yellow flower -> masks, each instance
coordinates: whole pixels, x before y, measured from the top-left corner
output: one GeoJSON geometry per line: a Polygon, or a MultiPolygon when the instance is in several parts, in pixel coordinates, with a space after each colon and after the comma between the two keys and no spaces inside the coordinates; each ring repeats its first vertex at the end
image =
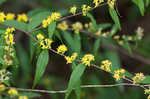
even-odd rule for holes
{"type": "Polygon", "coordinates": [[[39,40],[43,40],[44,38],[44,37],[40,32],[37,36],[37,37],[39,40]]]}
{"type": "Polygon", "coordinates": [[[84,4],[83,6],[82,4],[82,15],[85,16],[86,16],[87,12],[91,9],[91,7],[84,4]]]}
{"type": "Polygon", "coordinates": [[[134,77],[132,78],[133,80],[134,85],[135,83],[139,83],[145,79],[145,77],[143,73],[136,73],[134,77]]]}
{"type": "Polygon", "coordinates": [[[95,60],[93,55],[91,54],[88,54],[84,55],[84,56],[81,61],[82,61],[82,63],[88,66],[90,66],[90,62],[95,60]]]}
{"type": "Polygon", "coordinates": [[[114,8],[115,2],[117,0],[108,0],[107,3],[110,8],[114,8]]]}
{"type": "Polygon", "coordinates": [[[76,12],[77,7],[75,6],[74,6],[70,8],[70,12],[71,14],[75,14],[76,12]]]}
{"type": "Polygon", "coordinates": [[[2,12],[0,12],[0,22],[4,22],[5,21],[5,17],[6,17],[4,13],[2,12]]]}
{"type": "Polygon", "coordinates": [[[18,91],[14,88],[12,88],[8,90],[8,94],[10,95],[17,96],[18,95],[18,91]]]}
{"type": "Polygon", "coordinates": [[[77,53],[73,53],[71,57],[67,56],[65,56],[65,58],[67,61],[67,63],[65,64],[72,63],[75,59],[76,61],[76,59],[78,55],[77,53]]]}
{"type": "Polygon", "coordinates": [[[119,35],[115,35],[113,38],[116,40],[119,40],[120,36],[119,35]]]}
{"type": "Polygon", "coordinates": [[[118,82],[121,78],[125,78],[125,70],[123,69],[119,69],[114,71],[114,76],[113,76],[118,82]]]}
{"type": "Polygon", "coordinates": [[[100,3],[104,2],[104,0],[93,0],[93,2],[95,5],[96,8],[100,3]]]}
{"type": "Polygon", "coordinates": [[[111,70],[110,68],[112,64],[109,60],[105,60],[101,62],[103,64],[99,67],[102,69],[107,71],[108,72],[112,71],[111,70]]]}
{"type": "Polygon", "coordinates": [[[57,49],[57,53],[59,53],[63,54],[68,50],[66,46],[64,45],[60,45],[57,49]]]}
{"type": "Polygon", "coordinates": [[[144,92],[144,94],[150,94],[150,87],[149,89],[145,89],[144,92]]]}
{"type": "Polygon", "coordinates": [[[11,13],[8,13],[6,16],[6,20],[13,20],[15,18],[15,14],[11,13]]]}
{"type": "Polygon", "coordinates": [[[63,31],[67,30],[68,29],[68,25],[67,25],[66,21],[62,21],[64,22],[58,24],[57,27],[59,29],[63,31]]]}
{"type": "Polygon", "coordinates": [[[19,98],[17,99],[28,99],[28,97],[26,96],[19,96],[19,98]]]}
{"type": "Polygon", "coordinates": [[[83,27],[82,23],[78,22],[77,22],[73,24],[72,25],[72,29],[73,29],[75,34],[79,34],[79,32],[83,27]]]}
{"type": "Polygon", "coordinates": [[[9,34],[9,39],[10,45],[13,45],[14,43],[14,35],[13,34],[9,34]]]}
{"type": "Polygon", "coordinates": [[[51,15],[51,19],[57,21],[55,20],[59,20],[61,16],[61,14],[57,12],[53,12],[51,15]]]}
{"type": "Polygon", "coordinates": [[[7,34],[11,33],[15,31],[15,28],[11,27],[11,28],[8,27],[5,32],[5,34],[7,34]]]}
{"type": "Polygon", "coordinates": [[[27,22],[28,20],[28,16],[27,18],[26,14],[22,13],[24,14],[18,14],[17,17],[17,21],[22,21],[27,22]]]}
{"type": "Polygon", "coordinates": [[[5,85],[4,84],[0,84],[0,91],[4,91],[5,89],[5,85]]]}
{"type": "Polygon", "coordinates": [[[44,19],[42,22],[42,27],[45,28],[48,26],[48,22],[49,23],[47,19],[44,19]]]}
{"type": "Polygon", "coordinates": [[[45,40],[41,40],[40,44],[42,49],[46,49],[51,48],[51,45],[53,41],[49,39],[43,39],[45,40]]]}

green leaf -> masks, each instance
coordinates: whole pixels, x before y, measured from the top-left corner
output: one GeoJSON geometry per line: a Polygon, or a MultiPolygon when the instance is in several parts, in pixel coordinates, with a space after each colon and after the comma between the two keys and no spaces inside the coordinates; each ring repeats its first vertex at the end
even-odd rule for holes
{"type": "Polygon", "coordinates": [[[146,84],[150,84],[150,76],[145,76],[146,78],[141,82],[139,83],[146,84]]]}
{"type": "Polygon", "coordinates": [[[95,40],[93,50],[95,56],[98,52],[98,50],[100,46],[101,38],[100,37],[95,40]]]}
{"type": "Polygon", "coordinates": [[[32,16],[36,15],[42,12],[46,12],[47,11],[48,12],[50,10],[43,8],[38,8],[34,9],[28,12],[27,15],[29,18],[32,18],[32,16]]]}
{"type": "Polygon", "coordinates": [[[0,5],[4,3],[6,1],[4,0],[0,0],[0,5]]]}
{"type": "MultiPolygon", "coordinates": [[[[75,86],[75,92],[77,99],[80,99],[80,94],[81,90],[80,86],[81,84],[81,80],[77,81],[77,82],[75,86]]],[[[74,61],[72,64],[72,69],[74,70],[76,67],[76,63],[74,61]]]]}
{"type": "Polygon", "coordinates": [[[50,12],[48,11],[44,11],[46,12],[41,12],[31,17],[31,20],[28,25],[28,30],[30,31],[40,25],[44,19],[48,17],[50,14],[50,12]]]}
{"type": "Polygon", "coordinates": [[[98,24],[97,27],[98,28],[104,29],[103,30],[108,28],[112,26],[111,25],[110,23],[105,23],[103,24],[98,24]]]}
{"type": "Polygon", "coordinates": [[[96,21],[93,16],[92,14],[88,13],[87,14],[87,15],[91,20],[93,24],[93,25],[95,28],[96,30],[97,28],[97,26],[96,21]]]}
{"type": "Polygon", "coordinates": [[[49,56],[48,50],[43,50],[40,54],[37,61],[36,67],[36,71],[34,80],[33,87],[33,89],[41,78],[45,71],[47,64],[48,64],[49,56]]]}
{"type": "Polygon", "coordinates": [[[113,20],[117,27],[121,30],[121,27],[119,19],[117,14],[115,10],[116,9],[110,8],[109,7],[109,12],[113,20]]]}
{"type": "Polygon", "coordinates": [[[86,67],[85,65],[81,64],[80,64],[77,66],[76,67],[73,71],[70,78],[68,86],[66,96],[65,94],[65,99],[69,99],[68,98],[70,94],[74,87],[75,89],[76,85],[76,84],[80,79],[83,74],[86,67]]]}
{"type": "Polygon", "coordinates": [[[146,0],[146,7],[148,7],[150,3],[150,0],[146,0]]]}
{"type": "Polygon", "coordinates": [[[54,31],[56,27],[56,21],[53,21],[52,23],[48,25],[49,38],[52,39],[52,37],[54,33],[54,31]]]}
{"type": "Polygon", "coordinates": [[[81,44],[80,40],[81,42],[80,34],[75,34],[74,37],[74,41],[72,42],[74,42],[71,46],[73,49],[73,51],[78,53],[79,55],[80,53],[81,48],[81,44]]]}
{"type": "Polygon", "coordinates": [[[144,16],[145,9],[144,4],[144,0],[132,0],[139,8],[142,16],[144,16]]]}
{"type": "Polygon", "coordinates": [[[9,26],[10,27],[14,27],[21,30],[27,31],[27,24],[23,22],[19,22],[15,20],[11,20],[9,21],[5,21],[4,24],[9,26]]]}

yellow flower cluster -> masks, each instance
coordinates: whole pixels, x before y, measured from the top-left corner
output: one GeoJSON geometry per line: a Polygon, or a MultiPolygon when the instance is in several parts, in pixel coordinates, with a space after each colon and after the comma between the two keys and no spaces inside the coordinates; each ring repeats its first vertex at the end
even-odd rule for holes
{"type": "Polygon", "coordinates": [[[42,49],[47,49],[51,48],[51,45],[53,41],[49,39],[46,38],[46,39],[41,40],[40,45],[42,49]]]}
{"type": "Polygon", "coordinates": [[[95,60],[93,55],[91,54],[88,54],[84,55],[84,56],[81,61],[82,61],[82,63],[88,66],[90,66],[90,62],[95,60]]]}
{"type": "Polygon", "coordinates": [[[19,96],[19,98],[17,99],[28,99],[28,97],[26,96],[19,96]]]}
{"type": "Polygon", "coordinates": [[[95,7],[96,7],[100,4],[104,2],[104,0],[93,0],[94,5],[95,3],[95,7]]]}
{"type": "Polygon", "coordinates": [[[15,14],[11,13],[8,13],[6,16],[6,20],[13,20],[15,18],[15,14]]]}
{"type": "Polygon", "coordinates": [[[148,95],[147,99],[150,99],[150,88],[148,89],[143,90],[145,91],[144,94],[148,94],[148,95]]]}
{"type": "Polygon", "coordinates": [[[5,21],[5,17],[6,17],[4,13],[2,12],[0,12],[0,22],[4,22],[5,21]]]}
{"type": "MultiPolygon", "coordinates": [[[[15,18],[15,14],[11,13],[6,14],[2,12],[0,12],[0,22],[4,22],[6,20],[14,20],[15,18]]],[[[22,13],[24,14],[19,14],[17,15],[17,19],[15,20],[20,21],[27,22],[28,20],[28,16],[27,18],[26,14],[22,13]]]]}
{"type": "Polygon", "coordinates": [[[114,7],[116,0],[108,0],[107,3],[110,8],[114,8],[114,7]]]}
{"type": "Polygon", "coordinates": [[[0,84],[0,92],[5,90],[5,85],[4,84],[0,84]]]}
{"type": "Polygon", "coordinates": [[[95,32],[96,29],[95,28],[92,22],[91,22],[84,24],[84,27],[90,32],[95,32]]]}
{"type": "MultiPolygon", "coordinates": [[[[1,69],[0,72],[0,83],[3,83],[9,80],[10,78],[9,79],[10,72],[5,69],[1,69]]],[[[2,84],[2,86],[3,86],[3,85],[2,84]]]]}
{"type": "Polygon", "coordinates": [[[74,15],[76,12],[77,8],[78,7],[74,6],[70,8],[70,13],[74,15]]]}
{"type": "Polygon", "coordinates": [[[75,34],[79,34],[80,30],[84,28],[83,27],[82,23],[78,22],[77,22],[73,24],[72,25],[72,29],[73,29],[75,34]]]}
{"type": "Polygon", "coordinates": [[[143,37],[144,35],[143,31],[144,33],[144,29],[142,27],[138,27],[136,30],[137,37],[140,41],[143,37]]]}
{"type": "Polygon", "coordinates": [[[91,8],[91,7],[84,4],[83,6],[82,4],[82,15],[85,16],[87,15],[87,13],[91,8]]]}
{"type": "Polygon", "coordinates": [[[60,45],[57,49],[57,53],[59,53],[63,54],[68,50],[66,46],[64,45],[60,45]]]}
{"type": "Polygon", "coordinates": [[[118,40],[120,39],[120,36],[119,35],[115,35],[113,38],[113,39],[118,40]]]}
{"type": "Polygon", "coordinates": [[[18,90],[14,89],[16,88],[12,88],[8,90],[8,94],[12,96],[17,96],[18,94],[18,90]]]}
{"type": "Polygon", "coordinates": [[[17,21],[21,21],[26,22],[28,21],[28,16],[27,18],[26,14],[22,13],[24,14],[18,14],[17,17],[17,21]]]}
{"type": "Polygon", "coordinates": [[[112,71],[111,70],[112,63],[108,60],[105,60],[101,62],[103,64],[99,67],[102,69],[107,71],[108,72],[112,71]]]}
{"type": "Polygon", "coordinates": [[[6,15],[2,12],[0,12],[0,22],[4,22],[6,20],[4,19],[9,20],[13,20],[15,18],[15,14],[11,13],[9,13],[6,15]]]}
{"type": "Polygon", "coordinates": [[[134,77],[132,78],[133,80],[134,85],[135,83],[139,83],[145,79],[145,77],[143,73],[136,73],[134,77]]]}
{"type": "Polygon", "coordinates": [[[67,30],[68,29],[68,25],[66,21],[64,21],[62,22],[57,25],[57,28],[63,31],[67,30]]]}
{"type": "Polygon", "coordinates": [[[9,46],[14,44],[14,40],[13,42],[14,37],[12,33],[13,32],[15,31],[15,28],[11,27],[13,28],[7,28],[5,32],[5,37],[4,37],[7,44],[9,46]]]}
{"type": "Polygon", "coordinates": [[[125,78],[125,70],[124,69],[120,69],[115,71],[114,72],[114,76],[113,76],[118,82],[121,78],[125,78]]]}
{"type": "Polygon", "coordinates": [[[37,36],[38,40],[43,40],[44,38],[44,37],[40,32],[37,36]]]}
{"type": "Polygon", "coordinates": [[[60,19],[61,15],[60,13],[54,12],[50,15],[52,16],[49,16],[45,19],[42,21],[42,25],[44,29],[45,28],[53,21],[56,21],[60,19]]]}
{"type": "Polygon", "coordinates": [[[77,53],[73,53],[71,57],[69,56],[65,56],[65,58],[67,61],[66,65],[67,64],[72,63],[75,59],[76,61],[76,59],[78,55],[77,53]]]}

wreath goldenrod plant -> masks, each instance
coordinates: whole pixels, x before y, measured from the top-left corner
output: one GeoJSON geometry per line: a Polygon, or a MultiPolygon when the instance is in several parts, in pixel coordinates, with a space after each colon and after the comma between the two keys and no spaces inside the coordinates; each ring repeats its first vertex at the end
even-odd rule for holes
{"type": "MultiPolygon", "coordinates": [[[[110,52],[106,53],[108,51],[114,51],[114,49],[120,50],[127,55],[145,62],[145,60],[138,55],[134,54],[133,50],[138,49],[138,44],[143,40],[144,34],[144,29],[140,26],[131,34],[122,34],[122,27],[120,22],[120,18],[119,11],[117,5],[119,1],[115,0],[73,0],[70,6],[63,10],[42,9],[38,9],[32,10],[26,13],[24,12],[18,14],[1,10],[0,15],[0,99],[30,99],[35,97],[39,97],[41,93],[45,93],[49,94],[54,99],[105,99],[110,98],[111,94],[116,99],[120,99],[123,97],[118,93],[124,94],[126,90],[124,86],[131,86],[138,87],[143,90],[142,94],[145,94],[146,99],[150,99],[150,76],[143,73],[139,71],[139,73],[128,72],[126,67],[120,66],[118,57],[110,52]],[[66,70],[70,65],[71,70],[71,74],[67,79],[69,80],[65,86],[60,80],[55,83],[51,82],[51,73],[48,78],[43,75],[48,70],[49,62],[53,57],[53,62],[59,63],[60,60],[55,57],[61,57],[66,66],[66,70]],[[105,7],[105,11],[109,13],[109,16],[106,16],[113,22],[98,24],[97,19],[95,18],[93,13],[95,9],[101,9],[105,7]],[[17,39],[17,34],[22,33],[27,36],[28,40],[27,39],[28,44],[24,44],[30,50],[25,51],[20,43],[17,39]],[[54,89],[52,84],[58,84],[60,89],[54,89]],[[63,96],[57,97],[58,93],[63,93],[63,96]],[[118,89],[114,89],[111,87],[118,87],[118,89]],[[73,19],[78,16],[80,19],[73,19]],[[93,76],[89,76],[91,71],[93,76]],[[75,93],[76,97],[74,97],[73,90],[75,93]],[[116,59],[118,63],[114,64],[116,59]],[[19,76],[23,77],[21,81],[19,76]],[[106,90],[104,87],[110,87],[106,90]],[[83,84],[85,81],[88,85],[83,84]],[[83,88],[88,88],[84,91],[83,88]],[[79,3],[73,3],[74,1],[79,3]],[[101,94],[97,95],[96,93],[101,94]],[[99,75],[95,75],[99,73],[99,75]],[[91,88],[95,88],[94,90],[91,88]],[[30,76],[35,75],[32,77],[30,76]]],[[[138,8],[138,11],[143,17],[146,12],[146,10],[149,6],[149,0],[133,0],[129,1],[133,3],[134,7],[138,8]]],[[[130,99],[140,99],[137,94],[130,99]]],[[[9,1],[0,0],[0,4],[9,1]]],[[[128,97],[124,95],[125,99],[129,99],[128,97]]],[[[59,80],[54,77],[54,81],[59,80]]],[[[127,95],[133,96],[129,92],[127,95]]],[[[133,93],[136,92],[136,90],[132,90],[133,93]]],[[[146,61],[149,65],[150,62],[146,61]]],[[[67,2],[66,0],[63,2],[67,2]]]]}

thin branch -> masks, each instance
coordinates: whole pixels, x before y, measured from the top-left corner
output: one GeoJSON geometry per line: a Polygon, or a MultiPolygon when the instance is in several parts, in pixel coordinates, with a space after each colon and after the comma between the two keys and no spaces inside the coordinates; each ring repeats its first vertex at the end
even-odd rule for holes
{"type": "MultiPolygon", "coordinates": [[[[81,85],[80,88],[108,88],[112,87],[125,86],[130,86],[139,87],[139,84],[135,84],[123,83],[119,83],[121,84],[117,84],[105,85],[81,85]]],[[[18,90],[18,91],[31,92],[45,93],[50,94],[62,93],[66,93],[67,91],[67,90],[53,91],[46,90],[32,89],[19,88],[13,87],[4,87],[7,89],[14,88],[18,90]]]]}

